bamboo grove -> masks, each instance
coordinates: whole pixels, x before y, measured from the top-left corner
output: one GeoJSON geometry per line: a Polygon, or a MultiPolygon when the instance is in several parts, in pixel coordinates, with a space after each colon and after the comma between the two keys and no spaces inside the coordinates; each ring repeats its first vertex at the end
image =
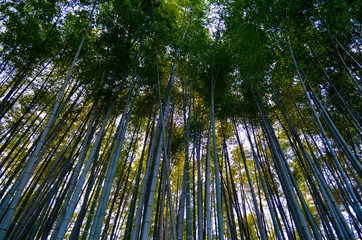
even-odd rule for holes
{"type": "Polygon", "coordinates": [[[0,239],[208,239],[362,239],[362,198],[361,133],[362,16],[361,1],[323,0],[305,1],[298,0],[280,1],[125,0],[61,0],[1,0],[0,8],[0,239]]]}

